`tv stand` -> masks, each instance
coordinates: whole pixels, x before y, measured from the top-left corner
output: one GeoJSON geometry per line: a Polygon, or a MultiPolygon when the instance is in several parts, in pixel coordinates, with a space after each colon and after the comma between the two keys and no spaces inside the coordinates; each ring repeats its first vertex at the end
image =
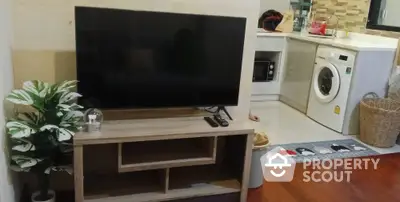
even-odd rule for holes
{"type": "Polygon", "coordinates": [[[233,120],[231,116],[227,110],[226,111],[226,107],[222,106],[218,106],[217,111],[216,109],[216,114],[220,114],[221,110],[222,111],[227,115],[230,120],[233,120]]]}
{"type": "Polygon", "coordinates": [[[123,202],[186,201],[199,201],[205,197],[228,197],[241,202],[246,202],[252,151],[254,130],[251,123],[247,121],[230,121],[230,127],[211,128],[201,117],[186,117],[184,118],[171,118],[110,121],[103,123],[101,132],[94,133],[80,132],[75,135],[73,140],[74,148],[74,158],[75,202],[109,202],[114,201],[123,202]]]}

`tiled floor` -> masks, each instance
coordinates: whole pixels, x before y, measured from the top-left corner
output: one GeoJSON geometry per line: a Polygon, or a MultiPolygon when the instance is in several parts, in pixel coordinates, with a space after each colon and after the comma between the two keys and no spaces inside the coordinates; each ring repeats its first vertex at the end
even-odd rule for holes
{"type": "MultiPolygon", "coordinates": [[[[296,143],[309,142],[333,140],[346,139],[352,138],[356,140],[358,138],[351,136],[345,136],[340,134],[321,125],[310,119],[305,115],[290,107],[278,101],[269,101],[267,102],[253,102],[251,108],[253,114],[259,116],[261,120],[259,123],[254,122],[254,128],[258,131],[267,133],[272,145],[277,144],[283,144],[296,143]]],[[[384,149],[373,147],[365,145],[382,154],[395,153],[400,153],[400,146],[398,145],[392,148],[384,149]]]]}

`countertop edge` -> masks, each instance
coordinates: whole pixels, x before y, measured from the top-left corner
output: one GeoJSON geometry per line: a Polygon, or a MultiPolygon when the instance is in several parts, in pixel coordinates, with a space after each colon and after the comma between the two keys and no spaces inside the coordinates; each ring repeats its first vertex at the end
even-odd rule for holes
{"type": "Polygon", "coordinates": [[[296,39],[310,42],[319,44],[324,45],[340,48],[356,51],[397,51],[397,46],[396,48],[386,47],[362,47],[350,45],[348,45],[340,43],[335,43],[335,41],[327,41],[330,39],[316,38],[310,37],[297,34],[289,33],[261,33],[257,32],[257,37],[284,37],[296,39]]]}

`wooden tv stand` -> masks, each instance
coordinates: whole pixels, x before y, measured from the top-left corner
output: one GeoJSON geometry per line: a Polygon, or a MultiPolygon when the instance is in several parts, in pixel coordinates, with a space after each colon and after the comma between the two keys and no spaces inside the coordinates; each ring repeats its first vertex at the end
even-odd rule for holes
{"type": "Polygon", "coordinates": [[[231,121],[229,127],[212,128],[200,116],[190,118],[177,118],[113,121],[104,123],[101,132],[95,133],[77,133],[74,138],[74,164],[75,202],[115,202],[178,201],[190,201],[190,198],[203,197],[219,195],[232,195],[235,201],[246,202],[254,130],[249,122],[231,121]]]}

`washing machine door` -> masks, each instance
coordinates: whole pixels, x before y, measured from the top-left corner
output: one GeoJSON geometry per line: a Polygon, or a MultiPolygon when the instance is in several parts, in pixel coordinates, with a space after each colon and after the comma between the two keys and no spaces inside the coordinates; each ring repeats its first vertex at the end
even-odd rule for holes
{"type": "Polygon", "coordinates": [[[332,64],[324,60],[323,60],[318,63],[317,63],[314,75],[313,81],[313,85],[314,91],[318,100],[323,103],[328,103],[335,99],[339,91],[340,87],[340,77],[338,72],[335,66],[332,64]]]}

